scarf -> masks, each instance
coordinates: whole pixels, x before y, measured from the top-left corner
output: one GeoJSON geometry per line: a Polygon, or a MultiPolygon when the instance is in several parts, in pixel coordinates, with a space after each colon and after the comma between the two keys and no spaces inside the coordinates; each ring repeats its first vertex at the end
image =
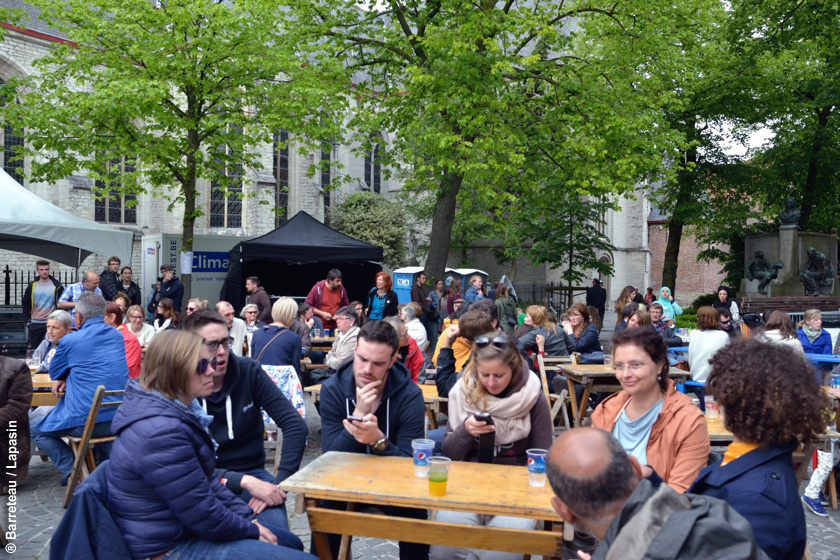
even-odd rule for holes
{"type": "MultiPolygon", "coordinates": [[[[663,291],[667,287],[663,287],[660,291],[660,297],[655,301],[661,305],[662,305],[663,309],[662,320],[675,320],[675,315],[673,310],[673,306],[670,299],[663,297],[663,291]]],[[[670,295],[670,289],[669,292],[670,295]]]]}
{"type": "Polygon", "coordinates": [[[812,343],[822,334],[822,328],[815,331],[811,329],[806,325],[803,325],[803,331],[807,337],[810,343],[814,344],[812,343]]]}
{"type": "Polygon", "coordinates": [[[497,446],[510,444],[528,437],[531,427],[530,412],[538,398],[542,398],[542,385],[536,375],[525,369],[523,373],[528,378],[522,387],[505,398],[499,398],[488,394],[486,410],[482,411],[478,409],[476,405],[466,403],[466,393],[472,390],[477,380],[473,380],[471,385],[467,385],[463,378],[459,379],[449,394],[449,409],[451,426],[458,426],[463,424],[467,417],[477,412],[487,412],[492,416],[496,427],[495,442],[497,446]]]}

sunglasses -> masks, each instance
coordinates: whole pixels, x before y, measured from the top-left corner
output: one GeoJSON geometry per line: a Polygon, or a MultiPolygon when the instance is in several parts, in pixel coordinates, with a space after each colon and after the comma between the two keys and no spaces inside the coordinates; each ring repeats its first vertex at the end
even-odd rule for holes
{"type": "Polygon", "coordinates": [[[201,375],[206,374],[209,366],[212,366],[215,370],[218,361],[214,358],[210,360],[206,359],[201,359],[198,364],[196,372],[201,375]]]}
{"type": "Polygon", "coordinates": [[[491,344],[496,347],[501,349],[506,347],[508,343],[508,338],[503,336],[498,336],[491,338],[487,336],[480,336],[475,339],[475,343],[476,347],[480,348],[484,348],[491,344]]]}

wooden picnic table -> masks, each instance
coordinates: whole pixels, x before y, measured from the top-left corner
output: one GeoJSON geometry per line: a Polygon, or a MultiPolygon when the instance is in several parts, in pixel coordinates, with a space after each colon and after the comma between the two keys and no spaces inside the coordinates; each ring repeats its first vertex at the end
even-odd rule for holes
{"type": "MultiPolygon", "coordinates": [[[[434,430],[438,428],[437,416],[440,412],[440,402],[448,402],[448,398],[443,398],[439,397],[436,385],[422,385],[417,385],[422,391],[430,428],[434,430]]],[[[320,396],[321,384],[304,387],[303,391],[309,393],[312,397],[314,402],[319,402],[320,396]]]]}
{"type": "Polygon", "coordinates": [[[325,353],[330,351],[336,339],[337,338],[333,336],[329,337],[320,337],[310,337],[310,341],[312,346],[312,352],[323,352],[325,353]]]}
{"type": "MultiPolygon", "coordinates": [[[[579,427],[587,408],[589,393],[594,392],[619,392],[622,388],[616,377],[614,368],[610,365],[602,365],[562,364],[557,368],[568,380],[569,397],[571,402],[575,427],[579,427]],[[575,390],[575,385],[584,385],[584,391],[579,404],[575,390]]],[[[678,383],[684,383],[686,379],[690,378],[690,373],[676,368],[669,368],[669,378],[673,379],[678,383]]]]}
{"type": "Polygon", "coordinates": [[[32,377],[33,392],[31,402],[31,407],[44,406],[53,406],[58,403],[58,399],[51,391],[53,383],[48,374],[43,373],[41,374],[33,374],[32,377]]]}
{"type": "MultiPolygon", "coordinates": [[[[461,547],[503,551],[560,558],[562,546],[562,520],[550,504],[552,492],[549,486],[529,487],[527,469],[521,466],[452,462],[445,497],[429,496],[428,480],[414,477],[413,459],[406,457],[385,457],[363,454],[327,452],[280,484],[282,490],[296,492],[295,509],[297,513],[306,512],[319,557],[323,560],[332,559],[326,533],[381,538],[440,545],[456,544],[461,547]],[[458,511],[489,515],[515,516],[545,521],[545,531],[531,531],[493,528],[396,517],[357,511],[360,504],[458,511]],[[347,510],[333,510],[320,507],[319,500],[347,502],[347,510]]],[[[338,558],[343,560],[346,550],[343,545],[338,558]]]]}

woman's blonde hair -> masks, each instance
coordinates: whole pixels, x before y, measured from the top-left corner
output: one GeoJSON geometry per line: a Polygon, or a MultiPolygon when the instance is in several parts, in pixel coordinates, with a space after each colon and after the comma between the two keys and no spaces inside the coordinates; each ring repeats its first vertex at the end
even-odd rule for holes
{"type": "Polygon", "coordinates": [[[193,298],[187,301],[187,304],[192,303],[196,304],[197,309],[195,310],[200,310],[207,309],[208,307],[208,300],[204,300],[199,298],[193,298]]]}
{"type": "Polygon", "coordinates": [[[527,307],[525,311],[526,315],[530,317],[535,327],[542,327],[556,335],[556,324],[550,321],[548,317],[548,311],[544,306],[538,305],[532,305],[527,307]]]}
{"type": "Polygon", "coordinates": [[[273,305],[271,311],[272,318],[275,322],[282,323],[285,327],[290,327],[296,316],[298,311],[298,304],[292,298],[286,297],[280,297],[273,305]]]}
{"type": "Polygon", "coordinates": [[[483,361],[497,359],[501,361],[503,365],[510,367],[512,374],[508,387],[514,387],[518,386],[523,375],[523,360],[513,339],[494,330],[478,336],[485,336],[489,338],[491,343],[483,347],[478,347],[473,341],[471,357],[464,369],[462,374],[465,396],[465,402],[478,408],[482,411],[486,410],[487,400],[489,393],[479,379],[478,374],[478,363],[483,361]],[[493,345],[492,341],[497,337],[506,338],[506,344],[502,349],[493,345]]]}
{"type": "Polygon", "coordinates": [[[817,309],[807,309],[803,314],[803,319],[799,321],[797,325],[797,329],[801,329],[805,326],[807,322],[822,314],[821,310],[817,309]]]}
{"type": "Polygon", "coordinates": [[[196,372],[200,358],[202,346],[204,342],[202,337],[192,331],[168,329],[158,333],[152,340],[145,352],[139,382],[146,390],[155,390],[172,399],[178,398],[179,394],[187,394],[191,378],[196,372]]]}

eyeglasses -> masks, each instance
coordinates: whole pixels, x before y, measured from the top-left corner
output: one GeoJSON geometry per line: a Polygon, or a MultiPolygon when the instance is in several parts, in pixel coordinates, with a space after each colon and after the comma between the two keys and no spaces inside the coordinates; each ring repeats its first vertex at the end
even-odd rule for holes
{"type": "Polygon", "coordinates": [[[583,316],[579,313],[567,313],[567,316],[570,318],[575,317],[579,317],[583,316]]]}
{"type": "Polygon", "coordinates": [[[209,341],[208,340],[205,344],[207,348],[211,353],[215,353],[221,345],[223,349],[228,350],[232,344],[233,338],[229,337],[221,340],[209,341]]]}
{"type": "Polygon", "coordinates": [[[721,320],[721,325],[729,325],[731,322],[731,320],[721,320]]]}
{"type": "Polygon", "coordinates": [[[484,348],[491,344],[496,347],[501,349],[506,347],[508,343],[508,338],[503,336],[497,336],[492,338],[485,336],[480,336],[475,339],[475,343],[476,347],[480,348],[484,348]]]}
{"type": "Polygon", "coordinates": [[[218,361],[214,358],[210,360],[202,358],[199,362],[197,368],[196,373],[202,375],[206,374],[209,366],[212,366],[215,371],[215,369],[218,361]]]}
{"type": "Polygon", "coordinates": [[[338,316],[334,318],[336,322],[341,321],[351,321],[352,319],[348,318],[350,317],[342,316],[338,316]]]}
{"type": "Polygon", "coordinates": [[[646,364],[639,362],[632,362],[627,364],[621,363],[614,363],[613,366],[616,372],[619,372],[625,370],[637,371],[641,369],[646,364]]]}
{"type": "Polygon", "coordinates": [[[193,311],[191,312],[197,311],[197,308],[195,307],[189,307],[189,306],[185,309],[188,311],[193,311]]]}
{"type": "Polygon", "coordinates": [[[140,316],[136,316],[132,315],[134,316],[130,316],[130,319],[139,319],[141,320],[145,318],[141,315],[140,316]]]}
{"type": "Polygon", "coordinates": [[[258,312],[255,310],[250,310],[245,312],[247,313],[245,314],[255,314],[258,312]]]}

